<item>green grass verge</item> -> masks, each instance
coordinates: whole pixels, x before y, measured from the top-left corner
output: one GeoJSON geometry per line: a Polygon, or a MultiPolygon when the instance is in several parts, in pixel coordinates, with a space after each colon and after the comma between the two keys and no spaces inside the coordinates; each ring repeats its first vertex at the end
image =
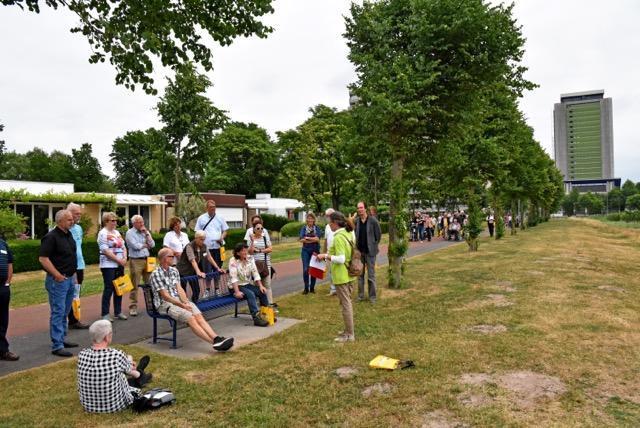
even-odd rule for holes
{"type": "MultiPolygon", "coordinates": [[[[379,304],[354,303],[357,342],[338,346],[332,339],[342,326],[338,301],[321,293],[307,296],[295,295],[280,299],[281,315],[306,321],[258,343],[200,360],[187,360],[152,354],[153,386],[170,387],[178,397],[177,405],[141,416],[128,411],[112,415],[88,415],[82,412],[75,386],[75,360],[70,360],[0,378],[0,390],[6,391],[0,411],[0,426],[107,426],[120,425],[159,426],[422,426],[428,413],[445,409],[453,419],[472,426],[640,426],[640,398],[637,388],[640,341],[640,295],[639,282],[640,232],[620,229],[593,220],[565,219],[542,224],[497,241],[482,240],[479,252],[470,254],[463,244],[407,260],[405,289],[385,289],[385,268],[379,269],[379,304]],[[515,370],[535,372],[560,379],[567,391],[557,397],[534,400],[529,407],[518,404],[520,396],[493,382],[472,388],[459,382],[464,373],[486,373],[496,376],[515,370]],[[413,369],[389,372],[369,369],[366,364],[378,354],[416,361],[413,369]],[[475,324],[499,324],[507,327],[505,334],[479,335],[467,330],[475,324]],[[459,400],[459,394],[480,393],[490,398],[483,406],[468,407],[459,400]],[[363,389],[378,383],[390,384],[387,395],[362,396],[363,389]],[[357,368],[358,374],[350,379],[339,379],[334,371],[343,365],[357,368]],[[497,308],[487,296],[500,293],[514,305],[497,308]]],[[[144,350],[131,346],[124,348],[138,358],[144,350]]]]}

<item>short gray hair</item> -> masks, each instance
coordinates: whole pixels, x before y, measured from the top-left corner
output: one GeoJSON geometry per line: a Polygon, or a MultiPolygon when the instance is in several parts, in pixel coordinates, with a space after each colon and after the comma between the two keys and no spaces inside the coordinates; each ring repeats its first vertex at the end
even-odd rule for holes
{"type": "Polygon", "coordinates": [[[201,237],[206,238],[206,232],[202,230],[199,230],[195,232],[194,238],[199,238],[201,237]]]}
{"type": "Polygon", "coordinates": [[[328,208],[325,212],[325,216],[329,216],[336,211],[334,209],[330,207],[331,208],[328,208]]]}
{"type": "Polygon", "coordinates": [[[112,325],[110,321],[101,319],[96,321],[91,325],[89,329],[89,333],[94,344],[101,343],[112,331],[112,325]]]}
{"type": "Polygon", "coordinates": [[[134,223],[139,220],[145,221],[144,220],[144,218],[140,215],[137,214],[131,217],[131,222],[134,223]]]}
{"type": "Polygon", "coordinates": [[[81,210],[83,208],[80,205],[73,202],[70,202],[67,206],[66,210],[79,209],[81,210]]]}
{"type": "Polygon", "coordinates": [[[62,210],[57,211],[55,215],[55,223],[58,224],[63,220],[65,216],[70,215],[72,215],[70,211],[66,209],[62,209],[62,210]]]}
{"type": "Polygon", "coordinates": [[[171,256],[173,256],[173,250],[169,249],[171,248],[163,247],[165,248],[160,249],[157,254],[157,257],[160,262],[166,257],[171,256]]]}

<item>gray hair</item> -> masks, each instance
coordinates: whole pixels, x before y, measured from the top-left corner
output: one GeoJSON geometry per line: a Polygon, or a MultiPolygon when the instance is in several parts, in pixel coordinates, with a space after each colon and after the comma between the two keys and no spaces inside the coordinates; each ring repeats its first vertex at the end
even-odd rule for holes
{"type": "Polygon", "coordinates": [[[165,248],[160,249],[157,254],[157,257],[160,262],[166,257],[171,256],[173,256],[173,250],[169,249],[171,248],[163,247],[165,248]]]}
{"type": "Polygon", "coordinates": [[[70,211],[66,209],[64,209],[56,212],[55,217],[55,223],[58,224],[68,215],[72,215],[70,211]]]}
{"type": "Polygon", "coordinates": [[[94,344],[101,343],[112,331],[112,325],[110,321],[106,320],[97,320],[91,325],[89,329],[89,333],[94,344]]]}
{"type": "Polygon", "coordinates": [[[201,237],[206,238],[206,232],[202,230],[199,230],[195,232],[194,238],[199,238],[201,237]]]}
{"type": "Polygon", "coordinates": [[[66,210],[79,209],[81,210],[83,208],[80,205],[73,202],[70,202],[67,206],[66,210]]]}
{"type": "Polygon", "coordinates": [[[134,223],[140,220],[144,221],[144,218],[140,215],[137,214],[131,217],[131,223],[134,223]]]}
{"type": "Polygon", "coordinates": [[[329,216],[335,212],[335,211],[332,207],[328,208],[325,212],[325,216],[329,216]]]}

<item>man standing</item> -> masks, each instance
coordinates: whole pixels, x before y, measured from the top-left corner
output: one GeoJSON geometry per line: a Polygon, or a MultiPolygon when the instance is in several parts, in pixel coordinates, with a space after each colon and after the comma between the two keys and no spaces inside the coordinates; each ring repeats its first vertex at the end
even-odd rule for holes
{"type": "MultiPolygon", "coordinates": [[[[79,299],[84,276],[85,264],[82,251],[82,241],[84,234],[80,221],[82,213],[80,205],[73,203],[68,204],[67,209],[72,215],[74,223],[70,230],[70,232],[76,244],[77,268],[74,289],[74,298],[79,299]]],[[[72,308],[68,314],[68,327],[71,329],[89,329],[88,325],[83,323],[78,319],[76,317],[72,308]]]]}
{"type": "Polygon", "coordinates": [[[150,274],[147,270],[147,259],[150,255],[150,249],[155,247],[155,243],[150,233],[146,228],[144,224],[144,218],[140,215],[134,215],[131,219],[133,227],[128,230],[125,236],[126,245],[128,250],[130,265],[130,274],[134,289],[130,292],[129,316],[137,316],[137,310],[138,288],[141,277],[146,285],[149,279],[150,274]]]}
{"type": "MultiPolygon", "coordinates": [[[[324,245],[324,249],[323,253],[327,255],[333,243],[333,239],[334,233],[330,226],[330,216],[336,211],[332,208],[328,208],[325,212],[325,217],[327,222],[324,235],[325,239],[324,245]]],[[[331,276],[330,269],[331,268],[327,267],[328,280],[330,284],[330,289],[329,296],[336,295],[336,288],[333,282],[331,276]]]]}
{"type": "Polygon", "coordinates": [[[50,334],[52,342],[52,354],[63,357],[69,357],[74,354],[64,349],[77,347],[77,344],[64,341],[67,333],[67,315],[71,309],[74,292],[74,282],[73,277],[77,269],[77,255],[76,244],[69,230],[74,225],[72,213],[67,210],[59,210],[55,216],[56,227],[50,231],[42,238],[39,256],[39,261],[46,272],[45,285],[48,294],[50,309],[50,334]]]}
{"type": "Polygon", "coordinates": [[[19,356],[9,351],[9,344],[6,338],[6,334],[8,329],[9,319],[10,285],[13,273],[13,257],[9,247],[3,239],[0,239],[0,360],[13,361],[17,361],[19,356]]]}
{"type": "Polygon", "coordinates": [[[487,217],[487,223],[490,236],[491,237],[493,237],[494,233],[494,220],[495,220],[494,216],[492,212],[489,212],[489,214],[487,217]]]}
{"type": "MultiPolygon", "coordinates": [[[[207,212],[201,215],[196,222],[195,231],[201,230],[206,233],[205,245],[218,266],[222,268],[223,264],[220,249],[223,245],[229,228],[225,220],[221,216],[216,214],[216,203],[212,200],[207,200],[207,212]]],[[[217,293],[219,289],[219,276],[215,280],[215,287],[217,293]]],[[[208,264],[208,273],[214,268],[208,264]]]]}
{"type": "Polygon", "coordinates": [[[379,244],[381,237],[381,229],[379,223],[375,217],[368,216],[366,205],[363,201],[357,203],[358,218],[356,220],[355,231],[357,247],[361,253],[363,266],[365,267],[362,274],[359,278],[358,285],[358,301],[364,300],[364,281],[366,272],[368,279],[368,296],[371,303],[376,303],[376,290],[375,267],[376,259],[379,249],[379,244]]]}

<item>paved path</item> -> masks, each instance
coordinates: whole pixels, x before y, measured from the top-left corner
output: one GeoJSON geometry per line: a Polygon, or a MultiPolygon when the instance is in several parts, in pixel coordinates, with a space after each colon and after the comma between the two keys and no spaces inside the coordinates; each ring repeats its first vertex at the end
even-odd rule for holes
{"type": "MultiPolygon", "coordinates": [[[[49,320],[49,307],[46,303],[11,310],[8,336],[12,351],[20,355],[20,360],[16,362],[0,361],[0,376],[17,371],[39,366],[62,360],[50,353],[49,320]]],[[[113,322],[114,344],[132,344],[151,337],[151,320],[144,311],[144,300],[140,289],[139,301],[141,314],[136,317],[131,317],[126,321],[117,321],[113,322]]],[[[274,264],[277,273],[273,280],[273,292],[276,297],[302,291],[301,264],[299,259],[274,264]]],[[[101,294],[82,297],[82,317],[84,322],[89,322],[100,318],[101,294]]],[[[411,243],[408,256],[418,255],[456,244],[438,239],[431,242],[411,243]]],[[[86,330],[70,330],[67,339],[86,347],[91,344],[86,330]]],[[[382,246],[377,261],[380,266],[388,263],[386,246],[382,246]]],[[[212,319],[228,313],[228,308],[207,313],[207,318],[212,319]]],[[[159,319],[159,331],[163,333],[169,331],[168,323],[159,319]]],[[[128,307],[128,297],[124,297],[122,306],[124,310],[128,307]]]]}

